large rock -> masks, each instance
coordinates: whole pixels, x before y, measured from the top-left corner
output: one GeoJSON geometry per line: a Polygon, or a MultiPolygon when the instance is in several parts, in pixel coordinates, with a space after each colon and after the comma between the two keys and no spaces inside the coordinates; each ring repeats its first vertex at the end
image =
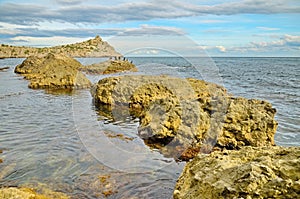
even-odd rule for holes
{"type": "Polygon", "coordinates": [[[199,80],[189,78],[185,79],[167,76],[138,76],[111,77],[100,80],[94,89],[93,94],[96,106],[101,108],[105,107],[113,114],[110,116],[117,120],[128,117],[128,115],[132,115],[140,119],[139,135],[145,140],[146,144],[152,147],[159,148],[164,155],[186,160],[192,158],[200,151],[209,153],[214,146],[231,149],[239,148],[243,146],[259,146],[274,145],[274,135],[276,130],[277,124],[274,119],[275,109],[273,109],[270,103],[258,100],[250,100],[242,98],[235,98],[226,93],[225,88],[214,84],[199,80]]]}
{"type": "Polygon", "coordinates": [[[127,60],[109,60],[102,62],[93,64],[86,66],[81,67],[80,70],[89,74],[109,74],[127,71],[136,72],[137,72],[137,69],[135,65],[127,60]]]}
{"type": "Polygon", "coordinates": [[[291,147],[287,148],[281,147],[263,147],[259,148],[253,147],[244,147],[237,151],[233,150],[225,150],[221,152],[214,152],[208,155],[200,154],[191,161],[186,164],[183,172],[177,182],[174,192],[174,199],[207,199],[216,198],[220,199],[235,198],[256,198],[260,199],[267,198],[290,199],[299,198],[300,192],[300,147],[291,147]]]}
{"type": "Polygon", "coordinates": [[[72,58],[64,55],[49,54],[42,57],[37,56],[33,56],[29,57],[25,60],[19,65],[15,67],[15,72],[23,75],[26,79],[30,80],[29,88],[37,88],[64,89],[83,88],[87,88],[91,86],[91,82],[78,70],[82,66],[79,62],[72,58]]]}

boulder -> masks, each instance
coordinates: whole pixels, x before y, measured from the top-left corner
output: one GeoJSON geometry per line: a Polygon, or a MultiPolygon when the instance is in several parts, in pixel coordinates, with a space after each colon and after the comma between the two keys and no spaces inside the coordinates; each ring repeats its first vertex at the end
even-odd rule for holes
{"type": "Polygon", "coordinates": [[[291,199],[298,198],[300,194],[300,147],[250,147],[243,147],[239,150],[231,150],[215,151],[208,155],[204,154],[200,154],[191,161],[187,163],[181,175],[177,181],[174,192],[174,199],[206,199],[217,198],[221,199],[234,198],[274,198],[291,199]]]}
{"type": "Polygon", "coordinates": [[[276,111],[267,101],[251,100],[243,98],[235,98],[228,94],[224,87],[211,83],[191,78],[185,79],[167,76],[153,76],[131,75],[132,76],[111,77],[100,80],[94,88],[93,94],[95,105],[101,109],[105,108],[107,111],[100,111],[106,113],[111,111],[111,117],[117,121],[130,115],[140,118],[139,136],[144,139],[145,143],[151,147],[158,148],[165,156],[183,160],[187,160],[193,157],[201,151],[207,153],[211,152],[214,146],[230,149],[237,149],[243,146],[269,146],[274,145],[274,136],[277,126],[277,122],[273,119],[276,111]]]}
{"type": "Polygon", "coordinates": [[[80,71],[85,72],[89,74],[109,74],[122,72],[126,71],[137,72],[137,70],[136,66],[127,60],[109,60],[107,61],[106,61],[90,65],[81,67],[80,70],[80,71]]]}
{"type": "Polygon", "coordinates": [[[56,54],[50,54],[41,57],[37,56],[30,56],[19,65],[15,67],[15,72],[23,75],[26,79],[30,80],[29,88],[38,88],[61,89],[86,88],[90,87],[91,83],[78,69],[83,66],[79,62],[72,58],[64,55],[56,54]]]}

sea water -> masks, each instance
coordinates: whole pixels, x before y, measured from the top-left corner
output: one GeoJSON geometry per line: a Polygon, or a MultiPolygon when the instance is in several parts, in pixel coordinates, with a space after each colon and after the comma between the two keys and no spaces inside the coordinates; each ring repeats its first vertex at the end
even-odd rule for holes
{"type": "MultiPolygon", "coordinates": [[[[0,165],[0,186],[19,186],[34,187],[41,189],[45,187],[66,193],[74,198],[103,198],[108,192],[108,198],[171,198],[174,186],[185,164],[163,156],[157,151],[146,146],[137,134],[138,121],[129,117],[123,121],[111,121],[98,113],[94,106],[89,90],[83,90],[68,92],[57,92],[42,90],[32,90],[27,87],[28,81],[13,72],[16,65],[21,63],[24,59],[1,59],[0,67],[10,66],[10,70],[0,72],[0,151],[0,157],[3,161],[0,165]],[[126,139],[118,139],[115,135],[121,133],[126,139]]],[[[136,64],[139,70],[138,74],[170,75],[203,79],[223,85],[228,91],[236,96],[266,100],[270,102],[277,111],[276,118],[279,124],[275,137],[276,144],[283,146],[300,146],[300,58],[206,58],[140,57],[132,57],[128,59],[136,64]]],[[[95,63],[103,59],[82,58],[78,60],[84,64],[95,63]]],[[[100,79],[107,76],[87,76],[95,83],[100,79]]]]}

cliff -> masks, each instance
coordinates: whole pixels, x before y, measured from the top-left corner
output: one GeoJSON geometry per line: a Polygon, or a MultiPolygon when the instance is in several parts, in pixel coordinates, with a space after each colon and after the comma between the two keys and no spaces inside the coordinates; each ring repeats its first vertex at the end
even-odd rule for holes
{"type": "Polygon", "coordinates": [[[39,48],[20,46],[12,46],[4,44],[0,45],[0,58],[26,58],[30,56],[44,56],[49,53],[56,54],[64,54],[71,57],[104,57],[117,56],[121,56],[121,54],[115,51],[113,47],[106,42],[102,40],[98,35],[93,39],[92,39],[78,43],[58,46],[50,47],[39,48]]]}

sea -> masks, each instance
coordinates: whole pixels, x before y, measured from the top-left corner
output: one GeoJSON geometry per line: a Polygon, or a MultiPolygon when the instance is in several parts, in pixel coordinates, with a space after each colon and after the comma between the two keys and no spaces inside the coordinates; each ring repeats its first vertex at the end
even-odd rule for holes
{"type": "MultiPolygon", "coordinates": [[[[149,148],[137,134],[138,120],[125,113],[120,118],[118,112],[113,113],[113,119],[109,116],[95,108],[90,90],[63,91],[59,90],[32,90],[27,87],[29,82],[19,75],[14,73],[14,68],[25,59],[0,59],[0,67],[10,67],[7,71],[0,71],[0,187],[16,186],[21,187],[30,187],[42,192],[48,189],[65,193],[73,198],[172,198],[173,189],[186,162],[175,161],[173,157],[165,157],[155,149],[149,148]]],[[[277,111],[275,118],[279,124],[275,137],[275,144],[281,146],[300,146],[300,57],[227,57],[215,57],[211,58],[195,57],[128,57],[140,70],[135,74],[156,75],[167,75],[196,78],[223,85],[227,91],[235,96],[269,101],[277,111]]],[[[84,65],[100,62],[104,58],[77,58],[84,65]]],[[[131,72],[102,76],[88,75],[89,79],[94,83],[107,76],[134,74],[131,72]]]]}

